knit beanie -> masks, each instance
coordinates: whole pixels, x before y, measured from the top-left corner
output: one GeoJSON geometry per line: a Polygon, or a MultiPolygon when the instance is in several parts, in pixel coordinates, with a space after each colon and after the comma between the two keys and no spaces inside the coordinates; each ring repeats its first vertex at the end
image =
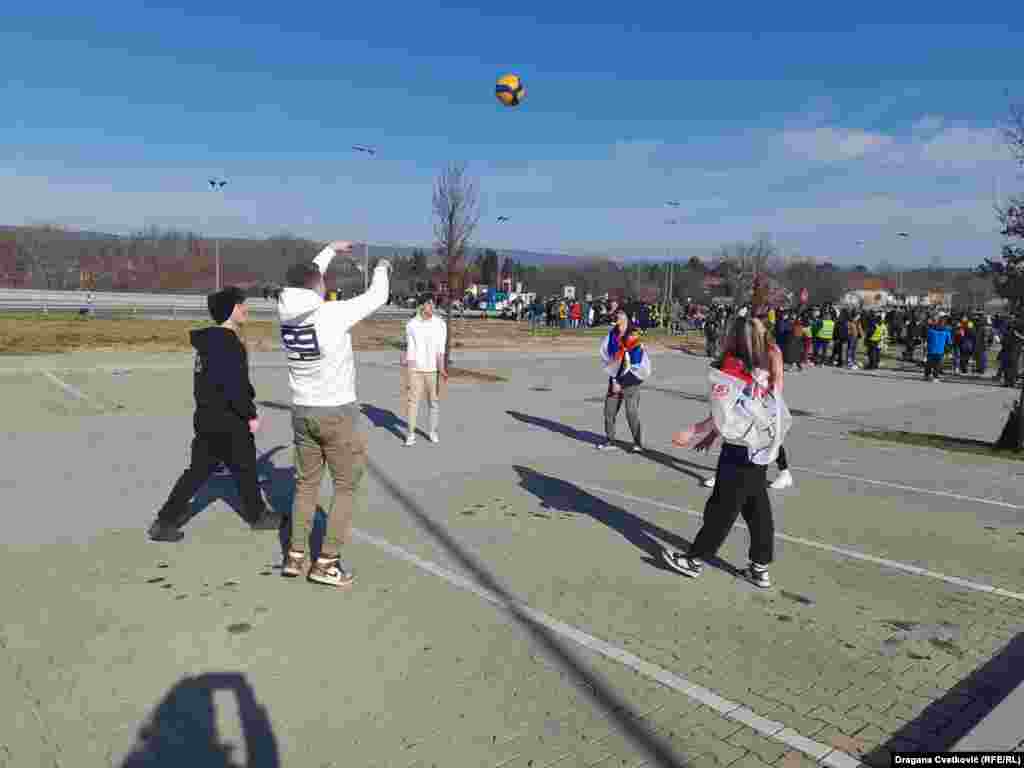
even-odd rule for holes
{"type": "Polygon", "coordinates": [[[220,325],[227,321],[231,315],[236,305],[244,303],[246,298],[244,291],[236,286],[228,286],[222,290],[209,295],[207,300],[209,311],[214,322],[220,325]]]}

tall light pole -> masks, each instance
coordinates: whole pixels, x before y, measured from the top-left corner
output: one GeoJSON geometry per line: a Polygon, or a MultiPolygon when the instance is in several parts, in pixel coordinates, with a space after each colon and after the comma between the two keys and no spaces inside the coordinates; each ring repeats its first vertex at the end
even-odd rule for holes
{"type": "MultiPolygon", "coordinates": [[[[500,291],[504,287],[502,277],[503,279],[504,270],[502,267],[502,252],[498,251],[498,290],[500,291]]],[[[498,224],[504,224],[508,222],[509,218],[508,216],[498,216],[498,224]]],[[[512,294],[512,287],[510,284],[509,289],[509,293],[512,294]]],[[[506,306],[511,306],[511,300],[506,306]]],[[[516,322],[518,322],[519,317],[516,317],[516,322]]],[[[509,281],[511,284],[513,281],[509,281]]]]}
{"type": "MultiPolygon", "coordinates": [[[[666,319],[668,328],[672,327],[671,319],[670,315],[672,310],[673,266],[671,252],[671,244],[667,248],[668,267],[666,305],[666,319]]],[[[677,201],[670,201],[665,204],[669,208],[677,209],[681,204],[677,201]]],[[[677,225],[680,223],[679,219],[674,218],[666,220],[666,224],[673,225],[677,225]]]]}
{"type": "MultiPolygon", "coordinates": [[[[221,268],[219,250],[219,236],[215,240],[215,290],[220,291],[221,275],[221,268]]],[[[222,192],[227,183],[226,179],[212,178],[208,180],[210,189],[215,192],[222,192]]]]}
{"type": "MultiPolygon", "coordinates": [[[[366,155],[374,158],[378,150],[375,146],[359,144],[352,145],[352,150],[366,155]]],[[[368,290],[369,278],[368,274],[369,258],[369,247],[368,242],[364,242],[364,293],[368,290]]]]}
{"type": "MultiPolygon", "coordinates": [[[[499,249],[498,254],[497,274],[498,282],[499,291],[503,286],[502,254],[499,249]]],[[[506,216],[500,216],[496,218],[498,224],[507,223],[510,219],[506,216]]]]}

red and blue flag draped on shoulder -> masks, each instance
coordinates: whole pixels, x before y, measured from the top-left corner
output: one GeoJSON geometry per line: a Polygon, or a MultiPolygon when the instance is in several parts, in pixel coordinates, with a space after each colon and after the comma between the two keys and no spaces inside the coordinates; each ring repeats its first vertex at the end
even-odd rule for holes
{"type": "Polygon", "coordinates": [[[612,328],[603,340],[600,351],[605,373],[609,376],[615,378],[631,373],[638,379],[642,381],[648,378],[652,371],[650,358],[638,335],[632,335],[622,340],[618,328],[612,328]]]}

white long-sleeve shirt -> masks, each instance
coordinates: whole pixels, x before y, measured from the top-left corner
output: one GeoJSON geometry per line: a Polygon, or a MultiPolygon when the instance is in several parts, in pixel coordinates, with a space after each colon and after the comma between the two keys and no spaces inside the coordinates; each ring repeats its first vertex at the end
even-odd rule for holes
{"type": "Polygon", "coordinates": [[[411,370],[432,373],[438,371],[438,358],[444,355],[447,333],[447,328],[445,322],[435,315],[429,320],[422,319],[418,313],[406,324],[406,361],[411,370]]]}
{"type": "MultiPolygon", "coordinates": [[[[356,402],[356,376],[350,329],[357,323],[370,315],[386,303],[389,295],[389,282],[387,268],[382,266],[375,270],[369,290],[351,300],[326,302],[313,290],[289,287],[283,290],[278,301],[282,343],[287,356],[293,404],[299,406],[333,407],[356,402]]],[[[313,260],[321,273],[325,273],[336,252],[329,245],[313,260]]]]}

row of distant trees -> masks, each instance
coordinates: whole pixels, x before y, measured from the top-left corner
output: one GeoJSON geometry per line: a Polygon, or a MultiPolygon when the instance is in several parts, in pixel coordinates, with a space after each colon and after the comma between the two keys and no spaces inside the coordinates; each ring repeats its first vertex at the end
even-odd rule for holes
{"type": "MultiPolygon", "coordinates": [[[[162,291],[192,292],[212,289],[216,280],[216,246],[213,241],[193,232],[151,227],[125,237],[105,236],[77,232],[52,223],[32,226],[0,228],[0,286],[57,290],[74,289],[162,291]]],[[[220,242],[221,283],[253,286],[272,281],[280,281],[287,266],[302,258],[310,258],[318,244],[287,234],[260,240],[229,239],[220,242]]],[[[335,281],[362,282],[353,266],[346,263],[332,273],[335,281]]]]}
{"type": "MultiPolygon", "coordinates": [[[[574,285],[578,293],[611,294],[655,302],[671,299],[700,301],[719,296],[748,300],[758,278],[769,280],[774,290],[797,294],[805,287],[814,302],[838,301],[854,277],[875,277],[896,284],[898,270],[887,264],[842,269],[827,261],[810,258],[784,258],[767,235],[723,246],[703,258],[672,262],[621,263],[596,257],[572,263],[528,264],[504,257],[494,249],[474,247],[471,241],[464,242],[464,254],[449,264],[444,249],[415,249],[397,254],[383,247],[371,248],[370,269],[383,254],[392,260],[399,292],[435,291],[448,284],[457,298],[472,284],[496,286],[505,278],[543,296],[560,294],[565,285],[574,285]]],[[[120,238],[91,236],[52,225],[0,229],[0,287],[194,292],[213,288],[216,272],[214,243],[196,233],[151,227],[120,238]]],[[[250,287],[280,281],[287,266],[314,253],[321,245],[287,233],[261,240],[227,240],[220,243],[222,282],[250,287]]],[[[942,290],[983,300],[992,294],[992,279],[934,267],[900,275],[905,290],[942,290]]],[[[362,289],[363,278],[351,262],[340,262],[329,274],[331,288],[350,294],[362,289]]],[[[997,279],[1006,283],[1012,272],[997,272],[997,279]]]]}

